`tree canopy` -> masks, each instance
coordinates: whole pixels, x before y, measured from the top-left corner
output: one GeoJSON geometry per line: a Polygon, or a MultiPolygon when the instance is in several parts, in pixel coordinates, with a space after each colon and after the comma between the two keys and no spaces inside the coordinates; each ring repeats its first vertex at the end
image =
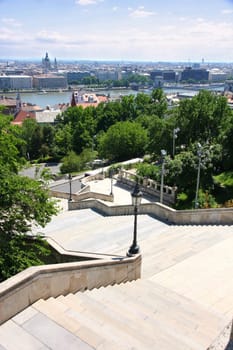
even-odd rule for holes
{"type": "MultiPolygon", "coordinates": [[[[32,261],[35,261],[36,257],[35,247],[30,251],[27,258],[24,258],[22,264],[22,256],[26,254],[19,246],[23,246],[21,238],[24,239],[26,233],[30,232],[32,225],[38,225],[43,226],[50,221],[52,216],[58,212],[54,201],[50,198],[49,193],[44,183],[24,176],[19,175],[18,171],[26,161],[20,155],[20,148],[24,146],[22,139],[19,135],[22,131],[16,126],[12,126],[10,118],[0,115],[0,146],[1,150],[0,157],[0,245],[0,280],[7,277],[11,274],[12,267],[11,263],[15,264],[13,270],[16,272],[31,265],[32,261]],[[17,252],[17,257],[15,261],[10,257],[15,256],[14,248],[17,252]],[[18,266],[19,270],[15,267],[18,266]]],[[[38,245],[37,253],[40,255],[41,251],[38,245]]]]}
{"type": "Polygon", "coordinates": [[[147,133],[145,129],[139,124],[135,122],[126,121],[124,122],[119,122],[110,127],[106,133],[101,136],[99,143],[99,151],[100,155],[112,161],[120,161],[125,160],[139,156],[143,156],[147,145],[147,133]]]}

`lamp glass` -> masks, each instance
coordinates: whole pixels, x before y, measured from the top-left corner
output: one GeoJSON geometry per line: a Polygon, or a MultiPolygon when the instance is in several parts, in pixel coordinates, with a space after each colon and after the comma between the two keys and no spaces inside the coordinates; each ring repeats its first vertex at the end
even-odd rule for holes
{"type": "Polygon", "coordinates": [[[135,187],[132,193],[131,192],[132,200],[132,205],[136,207],[137,207],[141,204],[142,196],[142,192],[140,191],[138,183],[136,183],[135,187]]]}

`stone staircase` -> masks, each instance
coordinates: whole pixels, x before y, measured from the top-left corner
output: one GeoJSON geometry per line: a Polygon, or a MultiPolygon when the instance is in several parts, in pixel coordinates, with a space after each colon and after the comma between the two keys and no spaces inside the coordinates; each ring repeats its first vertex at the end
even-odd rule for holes
{"type": "Polygon", "coordinates": [[[0,328],[0,350],[38,350],[51,349],[56,350],[75,349],[87,350],[91,349],[106,350],[121,350],[125,349],[138,350],[148,349],[163,350],[206,350],[223,329],[225,325],[225,321],[220,315],[204,306],[182,296],[152,281],[144,279],[126,283],[58,297],[38,301],[5,323],[0,328]]]}

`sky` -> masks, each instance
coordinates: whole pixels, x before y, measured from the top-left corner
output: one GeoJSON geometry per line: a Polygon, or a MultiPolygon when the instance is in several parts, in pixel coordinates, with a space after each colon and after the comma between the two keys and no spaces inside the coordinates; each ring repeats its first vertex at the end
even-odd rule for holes
{"type": "Polygon", "coordinates": [[[233,62],[233,0],[118,0],[0,0],[0,59],[21,59],[32,58],[40,60],[48,52],[49,58],[84,60],[154,61],[152,62],[163,61],[201,62],[203,58],[205,62],[233,62]]]}

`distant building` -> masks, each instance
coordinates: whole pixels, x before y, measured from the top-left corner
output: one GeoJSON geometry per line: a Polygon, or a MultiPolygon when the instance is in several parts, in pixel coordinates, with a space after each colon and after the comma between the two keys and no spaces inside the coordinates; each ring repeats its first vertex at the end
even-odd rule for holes
{"type": "Polygon", "coordinates": [[[51,109],[47,108],[46,110],[30,110],[32,111],[26,110],[20,110],[15,116],[14,121],[12,121],[12,124],[21,126],[26,119],[34,119],[39,124],[54,124],[57,116],[61,113],[61,109],[51,109]]]}
{"type": "Polygon", "coordinates": [[[35,112],[31,112],[20,110],[22,111],[20,111],[16,114],[15,118],[12,122],[13,125],[17,125],[21,126],[23,124],[24,120],[29,119],[35,119],[35,112]]]}
{"type": "Polygon", "coordinates": [[[176,82],[177,80],[177,76],[175,71],[171,70],[164,70],[162,74],[164,82],[176,82]]]}
{"type": "Polygon", "coordinates": [[[108,102],[108,97],[106,96],[101,95],[97,95],[93,93],[87,93],[76,91],[72,93],[71,104],[72,107],[77,106],[81,106],[84,108],[91,106],[96,107],[102,102],[108,102]]]}
{"type": "Polygon", "coordinates": [[[71,72],[67,72],[67,80],[68,84],[76,83],[77,82],[81,82],[82,79],[88,77],[92,76],[91,75],[91,73],[87,71],[71,71],[73,72],[69,71],[71,72]]]}
{"type": "Polygon", "coordinates": [[[199,83],[200,82],[204,82],[209,81],[209,71],[208,71],[205,69],[194,69],[190,67],[186,67],[181,73],[181,78],[180,76],[181,81],[185,81],[186,82],[191,81],[199,83]]]}
{"type": "Polygon", "coordinates": [[[15,75],[9,75],[7,76],[0,76],[0,89],[18,90],[23,89],[32,89],[32,78],[31,76],[15,75]]]}
{"type": "Polygon", "coordinates": [[[121,75],[120,74],[117,70],[100,70],[95,73],[95,74],[97,78],[98,78],[100,82],[103,81],[114,80],[112,81],[116,80],[119,80],[121,75]]]}
{"type": "Polygon", "coordinates": [[[63,76],[59,75],[45,74],[44,75],[40,75],[36,76],[33,77],[33,87],[40,90],[47,89],[54,89],[67,88],[67,78],[63,76]]]}
{"type": "Polygon", "coordinates": [[[154,81],[156,77],[162,77],[163,75],[163,74],[162,70],[154,70],[150,72],[150,76],[151,80],[153,80],[154,81]]]}
{"type": "Polygon", "coordinates": [[[168,82],[177,82],[178,77],[175,71],[173,70],[155,70],[150,72],[150,79],[154,81],[154,85],[158,85],[158,81],[161,81],[161,83],[168,82]]]}
{"type": "Polygon", "coordinates": [[[212,82],[223,82],[227,79],[228,75],[227,73],[220,71],[222,70],[217,69],[213,69],[212,71],[211,69],[209,76],[209,80],[212,82]]]}
{"type": "Polygon", "coordinates": [[[35,112],[35,118],[38,124],[54,124],[57,116],[61,113],[61,110],[59,109],[55,110],[53,109],[49,109],[48,107],[48,109],[41,111],[35,112]]]}
{"type": "Polygon", "coordinates": [[[50,60],[48,56],[48,53],[46,52],[45,58],[42,58],[42,67],[43,71],[45,74],[51,70],[51,65],[50,60]]]}

